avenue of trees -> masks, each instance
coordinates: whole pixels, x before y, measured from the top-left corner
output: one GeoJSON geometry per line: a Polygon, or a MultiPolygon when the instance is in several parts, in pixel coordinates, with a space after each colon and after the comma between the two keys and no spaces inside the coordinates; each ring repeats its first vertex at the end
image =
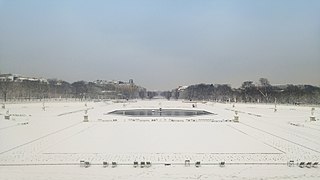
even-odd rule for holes
{"type": "Polygon", "coordinates": [[[313,86],[309,85],[271,85],[267,78],[260,78],[258,83],[253,83],[253,81],[247,81],[243,82],[240,88],[232,88],[228,85],[224,84],[219,84],[215,85],[211,84],[200,84],[188,86],[184,91],[178,92],[175,90],[171,91],[175,94],[178,93],[175,98],[178,97],[179,99],[202,100],[209,100],[223,102],[235,102],[266,103],[273,103],[276,101],[277,103],[300,104],[320,104],[320,87],[313,86]]]}
{"type": "Polygon", "coordinates": [[[7,81],[0,81],[0,101],[23,100],[31,100],[35,99],[40,100],[50,98],[73,98],[82,100],[87,99],[151,99],[156,96],[161,96],[169,100],[174,99],[199,100],[225,102],[233,102],[266,103],[274,103],[275,101],[278,103],[301,104],[320,104],[320,87],[308,85],[273,85],[265,78],[260,78],[259,82],[255,83],[252,81],[244,81],[240,88],[233,88],[229,85],[225,84],[203,84],[191,85],[182,90],[178,89],[178,88],[171,91],[164,91],[160,92],[148,91],[144,88],[131,83],[115,84],[110,83],[102,84],[91,82],[80,81],[69,83],[65,81],[52,79],[47,82],[33,81],[26,80],[21,82],[7,81]]]}
{"type": "Polygon", "coordinates": [[[73,83],[69,83],[65,81],[52,79],[47,82],[33,81],[25,80],[21,82],[7,81],[0,81],[0,97],[3,101],[14,100],[31,100],[36,99],[40,100],[50,98],[64,98],[87,99],[123,99],[146,98],[147,94],[146,89],[138,86],[134,84],[97,84],[92,82],[78,81],[73,83]]]}

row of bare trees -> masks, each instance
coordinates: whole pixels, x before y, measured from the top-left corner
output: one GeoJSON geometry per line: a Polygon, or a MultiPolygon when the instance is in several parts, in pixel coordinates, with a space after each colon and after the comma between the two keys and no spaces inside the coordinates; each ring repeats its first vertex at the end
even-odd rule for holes
{"type": "Polygon", "coordinates": [[[298,104],[303,103],[320,104],[320,88],[315,86],[307,85],[271,85],[267,78],[260,78],[258,83],[254,83],[253,81],[247,81],[243,82],[240,88],[231,88],[230,85],[224,84],[202,84],[192,85],[181,91],[177,89],[170,91],[156,92],[147,90],[134,84],[100,84],[92,82],[79,81],[72,83],[60,80],[50,80],[47,82],[34,81],[26,80],[21,82],[7,81],[0,81],[0,100],[4,101],[11,100],[30,100],[35,99],[40,100],[48,98],[65,98],[88,99],[132,99],[137,98],[146,99],[151,99],[156,96],[160,95],[168,99],[182,99],[205,100],[209,100],[226,102],[227,101],[232,102],[236,101],[256,103],[256,102],[267,103],[272,103],[276,101],[279,103],[289,103],[298,104]]]}
{"type": "Polygon", "coordinates": [[[301,104],[320,104],[320,87],[313,86],[309,85],[279,85],[275,86],[271,85],[267,78],[260,78],[258,83],[254,83],[253,81],[247,81],[243,82],[240,88],[231,88],[230,85],[222,84],[212,85],[214,84],[200,84],[188,86],[188,88],[180,92],[176,89],[172,91],[172,95],[171,98],[180,99],[209,100],[226,102],[227,101],[233,102],[235,101],[257,103],[274,103],[275,101],[278,103],[301,104]]]}
{"type": "Polygon", "coordinates": [[[73,83],[69,83],[65,81],[57,80],[48,80],[48,82],[44,82],[36,81],[25,80],[21,82],[16,82],[7,80],[5,81],[0,81],[0,100],[4,101],[13,100],[29,100],[36,99],[40,100],[48,98],[65,98],[88,99],[120,99],[118,98],[126,99],[141,98],[145,98],[147,95],[146,89],[141,87],[134,84],[97,84],[92,82],[78,81],[73,83]]]}

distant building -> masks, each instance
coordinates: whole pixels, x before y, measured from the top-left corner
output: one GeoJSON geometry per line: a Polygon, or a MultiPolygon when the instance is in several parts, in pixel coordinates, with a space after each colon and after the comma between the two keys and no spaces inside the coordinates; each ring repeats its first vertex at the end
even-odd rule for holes
{"type": "Polygon", "coordinates": [[[177,89],[178,92],[181,92],[188,88],[188,86],[179,86],[177,89]]]}
{"type": "Polygon", "coordinates": [[[14,76],[11,74],[0,74],[0,81],[14,81],[14,76]]]}
{"type": "Polygon", "coordinates": [[[94,81],[95,84],[104,85],[108,84],[119,85],[130,85],[134,84],[133,79],[130,79],[129,82],[126,82],[114,80],[98,80],[94,81]]]}
{"type": "Polygon", "coordinates": [[[0,81],[6,81],[15,82],[32,81],[37,82],[48,83],[48,80],[44,78],[27,77],[25,76],[14,74],[0,74],[0,81]]]}

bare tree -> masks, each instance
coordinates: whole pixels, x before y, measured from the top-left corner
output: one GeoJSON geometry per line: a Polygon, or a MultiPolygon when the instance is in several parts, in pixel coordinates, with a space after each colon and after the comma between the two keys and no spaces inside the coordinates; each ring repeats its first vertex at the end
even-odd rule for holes
{"type": "Polygon", "coordinates": [[[259,82],[262,87],[266,87],[271,86],[271,85],[268,79],[266,78],[261,78],[260,77],[259,82]]]}
{"type": "Polygon", "coordinates": [[[258,91],[264,96],[262,97],[266,97],[265,98],[268,103],[269,98],[268,96],[271,89],[271,85],[268,79],[266,78],[260,78],[259,80],[260,86],[261,88],[259,89],[258,87],[258,91]]]}
{"type": "Polygon", "coordinates": [[[252,81],[246,81],[242,83],[241,88],[246,89],[251,88],[255,86],[252,81]]]}

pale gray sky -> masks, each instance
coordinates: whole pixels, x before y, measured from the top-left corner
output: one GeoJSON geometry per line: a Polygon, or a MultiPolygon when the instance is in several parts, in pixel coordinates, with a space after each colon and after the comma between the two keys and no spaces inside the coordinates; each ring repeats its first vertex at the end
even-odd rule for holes
{"type": "Polygon", "coordinates": [[[68,81],[106,79],[127,80],[131,78],[138,84],[152,90],[165,90],[174,88],[180,85],[186,85],[198,83],[227,83],[237,88],[245,80],[257,81],[261,77],[266,77],[274,84],[284,84],[288,83],[320,85],[320,1],[316,0],[201,0],[134,0],[116,0],[112,1],[96,0],[57,0],[53,1],[33,0],[0,0],[0,73],[13,73],[63,79],[68,81]]]}

